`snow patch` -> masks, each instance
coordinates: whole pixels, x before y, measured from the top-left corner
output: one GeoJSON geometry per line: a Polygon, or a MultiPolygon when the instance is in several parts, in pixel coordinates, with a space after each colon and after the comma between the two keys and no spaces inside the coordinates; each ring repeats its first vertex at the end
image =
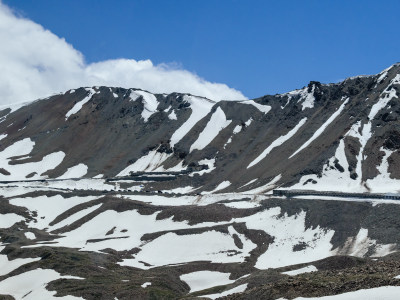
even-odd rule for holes
{"type": "MultiPolygon", "coordinates": [[[[265,231],[268,234],[275,238],[274,242],[270,244],[266,252],[261,255],[254,266],[259,269],[275,268],[314,261],[333,255],[331,240],[335,231],[321,228],[318,226],[314,228],[306,228],[306,214],[303,210],[299,214],[288,216],[286,213],[281,217],[281,207],[275,207],[241,219],[241,222],[246,222],[246,228],[265,231]],[[294,251],[293,247],[299,244],[306,245],[305,249],[298,251],[294,251]]],[[[234,219],[236,222],[240,219],[234,219]]]]}
{"type": "Polygon", "coordinates": [[[246,127],[249,127],[253,120],[251,117],[249,120],[245,122],[246,127]]]}
{"type": "Polygon", "coordinates": [[[147,122],[151,115],[152,115],[157,112],[157,108],[159,104],[156,97],[152,94],[148,92],[144,91],[137,90],[133,91],[132,89],[131,93],[131,97],[132,97],[132,93],[137,95],[138,96],[135,100],[140,96],[142,96],[142,102],[144,106],[143,110],[141,115],[144,120],[144,122],[147,122]]]}
{"type": "Polygon", "coordinates": [[[25,220],[25,218],[21,216],[14,213],[8,213],[6,214],[0,214],[0,228],[9,228],[14,225],[14,224],[23,220],[25,220]]]}
{"type": "Polygon", "coordinates": [[[57,178],[57,179],[61,179],[78,178],[82,177],[87,174],[88,168],[85,164],[81,163],[79,164],[74,166],[67,169],[67,170],[64,174],[57,178]]]}
{"type": "Polygon", "coordinates": [[[208,114],[215,103],[213,101],[203,98],[193,96],[185,95],[183,99],[185,102],[189,103],[191,108],[192,112],[190,116],[186,121],[186,122],[182,124],[180,128],[177,129],[171,137],[171,141],[170,143],[171,147],[174,147],[192,128],[195,124],[208,114]]]}
{"type": "Polygon", "coordinates": [[[172,156],[172,152],[171,154],[158,152],[157,149],[151,151],[147,154],[144,156],[140,158],[131,165],[130,165],[120,172],[117,176],[128,176],[130,172],[138,172],[145,171],[149,172],[154,171],[161,166],[163,162],[165,162],[168,158],[172,156]]]}
{"type": "Polygon", "coordinates": [[[192,145],[190,148],[190,152],[196,149],[201,150],[205,148],[208,144],[212,142],[217,135],[233,121],[229,120],[226,120],[226,117],[222,109],[218,107],[207,124],[206,126],[200,134],[198,138],[192,145]]]}
{"type": "Polygon", "coordinates": [[[307,108],[313,108],[314,106],[315,96],[314,98],[315,85],[313,85],[312,88],[311,92],[308,92],[308,88],[304,88],[301,93],[300,92],[301,97],[299,101],[303,100],[302,105],[302,110],[306,109],[307,108]]]}
{"type": "Polygon", "coordinates": [[[233,134],[237,134],[238,133],[242,130],[242,126],[241,125],[237,125],[233,130],[233,134]]]}
{"type": "MultiPolygon", "coordinates": [[[[281,178],[282,177],[280,173],[279,175],[275,176],[272,180],[265,185],[255,188],[251,190],[246,191],[246,193],[253,194],[265,193],[265,192],[273,189],[274,187],[275,189],[276,184],[281,178]]],[[[255,180],[257,180],[256,178],[255,180]]],[[[249,182],[248,184],[250,184],[249,182]]]]}
{"type": "Polygon", "coordinates": [[[80,297],[69,296],[59,297],[55,297],[56,291],[50,291],[46,289],[47,284],[53,281],[61,278],[70,279],[78,279],[78,277],[68,276],[62,276],[57,272],[53,270],[49,269],[43,269],[39,268],[34,270],[28,271],[24,273],[7,278],[0,282],[0,290],[2,294],[8,294],[12,296],[16,299],[32,300],[41,299],[49,299],[72,300],[84,299],[80,297]]]}
{"type": "Polygon", "coordinates": [[[141,285],[142,288],[146,288],[146,287],[151,285],[153,283],[149,282],[146,282],[141,285]]]}
{"type": "Polygon", "coordinates": [[[206,295],[200,296],[203,297],[213,299],[215,299],[226,296],[236,293],[240,293],[245,291],[247,287],[248,284],[246,283],[233,288],[229,290],[225,291],[221,293],[206,295]]]}
{"type": "Polygon", "coordinates": [[[216,159],[214,158],[212,159],[203,159],[199,161],[198,162],[199,165],[207,165],[208,167],[208,169],[206,169],[199,171],[194,172],[188,175],[191,177],[192,177],[196,174],[199,174],[197,175],[201,176],[207,173],[211,173],[212,171],[216,169],[215,164],[216,159]]]}
{"type": "Polygon", "coordinates": [[[190,273],[181,275],[180,279],[188,284],[190,288],[191,293],[198,291],[207,289],[216,286],[222,285],[226,285],[235,282],[229,279],[231,273],[225,273],[214,271],[198,271],[190,273]]]}
{"type": "Polygon", "coordinates": [[[177,120],[177,117],[174,109],[168,116],[169,119],[172,120],[177,120]]]}
{"type": "Polygon", "coordinates": [[[36,239],[36,235],[32,232],[25,232],[24,234],[26,238],[32,240],[36,239]]]}
{"type": "Polygon", "coordinates": [[[95,91],[93,88],[86,88],[86,89],[89,93],[84,99],[76,103],[67,113],[65,117],[65,121],[66,120],[72,115],[75,114],[80,111],[84,104],[86,104],[92,97],[96,92],[95,91]]]}
{"type": "Polygon", "coordinates": [[[207,192],[202,192],[202,194],[211,194],[224,189],[231,185],[230,181],[224,181],[219,184],[218,185],[214,190],[207,192]]]}
{"type": "Polygon", "coordinates": [[[25,207],[32,212],[36,211],[37,215],[36,220],[35,219],[26,224],[31,228],[44,229],[48,227],[50,222],[54,220],[57,216],[69,209],[79,204],[87,202],[99,198],[94,196],[80,197],[76,197],[64,198],[60,195],[56,195],[51,197],[43,196],[36,197],[16,198],[9,200],[10,204],[17,206],[25,207]]]}
{"type": "Polygon", "coordinates": [[[300,274],[314,272],[318,271],[318,270],[315,266],[311,265],[310,265],[303,268],[298,269],[285,272],[282,272],[282,274],[285,274],[291,276],[295,276],[300,274]]]}
{"type": "Polygon", "coordinates": [[[255,165],[265,158],[273,149],[280,146],[287,141],[296,134],[300,127],[301,127],[306,123],[307,119],[308,118],[303,118],[294,128],[290,130],[287,134],[280,137],[271,143],[260,155],[247,166],[247,169],[255,165]]]}
{"type": "Polygon", "coordinates": [[[377,244],[377,241],[369,238],[368,235],[368,229],[361,228],[358,233],[356,237],[349,237],[346,242],[344,246],[338,251],[338,254],[342,254],[352,256],[360,257],[364,257],[370,249],[371,247],[375,248],[376,252],[370,256],[376,257],[380,256],[384,256],[393,252],[397,244],[389,244],[385,245],[381,244],[377,244]]]}
{"type": "Polygon", "coordinates": [[[141,247],[142,250],[135,256],[135,259],[125,259],[119,265],[124,265],[145,268],[149,268],[139,262],[144,262],[153,266],[158,266],[196,261],[210,261],[214,263],[220,263],[243,262],[245,258],[249,256],[249,252],[257,246],[249,240],[243,235],[239,233],[231,226],[229,228],[229,234],[226,234],[212,230],[198,234],[184,235],[178,235],[174,233],[167,233],[146,244],[141,247]],[[241,250],[236,246],[232,237],[235,233],[243,243],[243,247],[241,250]]]}
{"type": "Polygon", "coordinates": [[[343,110],[349,99],[348,97],[335,113],[333,113],[327,121],[319,128],[317,130],[310,139],[306,142],[296,151],[289,157],[289,159],[291,158],[301,151],[307,147],[324,132],[327,127],[340,115],[343,110]]]}
{"type": "Polygon", "coordinates": [[[76,221],[89,214],[99,208],[102,204],[99,204],[95,205],[79,211],[78,212],[73,214],[65,219],[59,222],[52,226],[50,230],[53,231],[68,225],[72,224],[76,221]]]}
{"type": "Polygon", "coordinates": [[[267,105],[262,105],[252,100],[244,100],[246,101],[241,101],[238,103],[252,105],[258,109],[261,112],[265,114],[266,114],[270,111],[272,107],[267,105]]]}
{"type": "Polygon", "coordinates": [[[13,161],[12,157],[17,156],[26,156],[31,153],[35,144],[29,137],[24,139],[16,142],[5,149],[0,153],[0,167],[8,171],[11,174],[9,175],[0,174],[0,179],[5,180],[25,180],[27,175],[35,173],[30,179],[39,179],[46,178],[42,174],[49,170],[56,168],[63,160],[65,156],[65,153],[61,151],[49,154],[43,157],[41,161],[36,162],[32,162],[20,164],[9,164],[9,162],[13,161]]]}
{"type": "Polygon", "coordinates": [[[366,180],[366,182],[373,192],[381,193],[394,192],[400,192],[400,179],[395,179],[390,177],[389,168],[389,164],[388,159],[394,151],[387,150],[382,147],[379,149],[385,153],[382,159],[381,163],[377,168],[380,174],[378,174],[375,178],[366,180]]]}
{"type": "MultiPolygon", "coordinates": [[[[11,260],[8,260],[8,259],[7,255],[0,254],[0,276],[4,276],[23,265],[33,262],[38,261],[41,259],[40,257],[36,258],[19,258],[11,260]]],[[[0,253],[4,248],[5,247],[1,246],[0,245],[0,253]]]]}

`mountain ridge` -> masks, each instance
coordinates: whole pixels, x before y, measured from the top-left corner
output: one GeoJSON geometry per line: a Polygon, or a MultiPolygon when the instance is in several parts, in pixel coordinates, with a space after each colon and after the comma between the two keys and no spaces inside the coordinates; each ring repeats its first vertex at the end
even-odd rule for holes
{"type": "MultiPolygon", "coordinates": [[[[366,183],[379,175],[378,166],[388,163],[389,179],[400,179],[400,172],[395,171],[400,164],[399,154],[395,151],[400,135],[400,131],[395,121],[399,112],[397,92],[399,83],[399,63],[376,75],[365,77],[353,77],[336,84],[322,84],[313,80],[304,88],[277,95],[268,95],[251,100],[225,101],[215,102],[206,98],[181,93],[163,94],[152,94],[144,90],[103,87],[81,88],[34,102],[13,111],[6,109],[0,110],[0,132],[5,135],[1,142],[0,150],[4,150],[18,140],[32,138],[34,145],[30,157],[11,159],[9,163],[15,165],[39,161],[51,153],[62,152],[66,154],[61,164],[40,174],[25,174],[25,178],[39,179],[60,177],[71,168],[84,164],[87,168],[87,173],[81,176],[93,177],[102,174],[108,177],[116,176],[140,160],[150,161],[149,154],[160,160],[151,166],[131,167],[132,171],[176,170],[199,166],[199,161],[208,160],[208,171],[203,175],[183,176],[174,183],[156,183],[145,188],[156,190],[180,186],[189,182],[202,191],[213,190],[224,181],[230,181],[223,191],[235,191],[244,185],[248,190],[265,186],[268,191],[268,183],[281,176],[273,185],[290,186],[299,182],[308,175],[306,186],[310,187],[309,182],[318,181],[327,169],[332,167],[352,180],[360,183],[347,188],[359,191],[375,190],[366,183]],[[241,174],[241,179],[237,181],[236,174],[241,174]],[[215,166],[210,165],[210,160],[214,160],[215,166]],[[390,155],[382,150],[388,148],[390,155]],[[389,162],[381,160],[390,158],[389,162]]],[[[11,172],[5,167],[0,179],[5,181],[11,172]]],[[[315,184],[312,188],[327,189],[322,185],[315,184]]]]}
{"type": "Polygon", "coordinates": [[[253,299],[292,299],[298,297],[317,297],[348,293],[355,295],[398,294],[400,231],[399,213],[400,153],[399,98],[400,66],[394,66],[374,76],[353,78],[334,85],[326,85],[313,81],[301,89],[280,95],[268,95],[252,100],[215,102],[188,94],[153,94],[143,90],[102,87],[80,88],[11,109],[0,110],[0,299],[46,299],[65,296],[69,299],[202,299],[206,298],[253,299]]]}

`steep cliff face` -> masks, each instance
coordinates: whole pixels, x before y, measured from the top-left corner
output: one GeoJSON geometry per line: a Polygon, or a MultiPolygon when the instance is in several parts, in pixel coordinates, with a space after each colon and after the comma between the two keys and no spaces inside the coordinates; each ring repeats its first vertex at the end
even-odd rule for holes
{"type": "Polygon", "coordinates": [[[142,90],[103,87],[81,88],[30,103],[21,107],[4,108],[0,111],[1,155],[0,180],[16,180],[67,177],[112,177],[128,175],[132,172],[171,172],[190,171],[172,180],[152,183],[145,189],[154,190],[191,186],[199,191],[245,191],[262,192],[277,186],[324,190],[339,190],[359,191],[396,192],[400,177],[400,131],[398,117],[400,110],[398,91],[400,84],[400,65],[395,65],[377,75],[349,78],[338,84],[324,84],[312,82],[302,89],[279,95],[268,96],[246,101],[214,101],[186,94],[152,94],[142,90]]]}

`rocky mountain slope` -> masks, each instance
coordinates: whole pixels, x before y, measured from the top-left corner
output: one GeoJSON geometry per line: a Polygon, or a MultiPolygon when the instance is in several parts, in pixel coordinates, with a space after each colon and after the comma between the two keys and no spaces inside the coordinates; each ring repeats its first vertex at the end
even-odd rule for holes
{"type": "Polygon", "coordinates": [[[216,103],[207,99],[185,94],[154,95],[140,90],[102,87],[82,88],[31,103],[23,107],[3,108],[0,112],[1,119],[0,130],[1,180],[15,180],[68,177],[111,177],[128,175],[132,171],[176,171],[189,170],[193,172],[166,182],[149,184],[145,189],[156,190],[190,186],[198,192],[218,189],[223,192],[268,190],[270,182],[280,186],[324,190],[333,190],[364,191],[397,192],[400,164],[398,149],[400,145],[400,131],[397,119],[400,112],[400,106],[397,93],[400,85],[400,65],[395,65],[375,76],[365,76],[350,78],[340,83],[326,85],[311,81],[307,87],[289,93],[244,101],[222,101],[216,103]]]}
{"type": "Polygon", "coordinates": [[[0,108],[0,299],[217,299],[290,299],[339,295],[337,299],[354,299],[377,295],[389,295],[387,299],[396,299],[400,289],[399,255],[400,243],[400,201],[396,200],[307,195],[288,197],[272,195],[271,190],[277,188],[330,191],[397,193],[400,189],[399,157],[400,135],[398,90],[400,86],[400,65],[394,65],[377,75],[351,78],[337,84],[310,83],[307,87],[285,94],[244,101],[214,101],[186,94],[152,94],[143,90],[103,87],[81,88],[26,104],[0,108]]]}

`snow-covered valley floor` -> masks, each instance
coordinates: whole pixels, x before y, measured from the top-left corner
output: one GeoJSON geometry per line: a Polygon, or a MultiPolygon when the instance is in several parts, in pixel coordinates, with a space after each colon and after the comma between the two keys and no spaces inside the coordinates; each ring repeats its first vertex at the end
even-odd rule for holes
{"type": "MultiPolygon", "coordinates": [[[[395,287],[383,288],[400,282],[383,256],[396,256],[400,235],[396,221],[400,208],[395,201],[367,201],[304,196],[294,199],[265,195],[233,193],[229,194],[153,194],[120,188],[119,183],[110,183],[100,179],[83,179],[36,182],[24,182],[0,185],[0,295],[10,295],[17,299],[49,299],[57,296],[63,299],[123,299],[201,296],[212,299],[225,296],[234,297],[261,292],[263,287],[277,282],[282,285],[311,276],[320,278],[324,272],[332,272],[338,276],[340,269],[346,269],[350,264],[339,261],[343,257],[349,257],[351,268],[360,268],[372,264],[386,267],[381,284],[370,286],[386,292],[397,291],[395,287]],[[104,287],[99,292],[98,284],[104,287]]],[[[360,285],[348,286],[343,290],[349,292],[367,287],[361,283],[369,281],[368,275],[355,279],[360,285]]],[[[292,297],[283,290],[273,299],[292,297]]],[[[300,291],[295,296],[314,296],[300,291]]],[[[328,291],[322,296],[330,295],[328,291]]]]}

